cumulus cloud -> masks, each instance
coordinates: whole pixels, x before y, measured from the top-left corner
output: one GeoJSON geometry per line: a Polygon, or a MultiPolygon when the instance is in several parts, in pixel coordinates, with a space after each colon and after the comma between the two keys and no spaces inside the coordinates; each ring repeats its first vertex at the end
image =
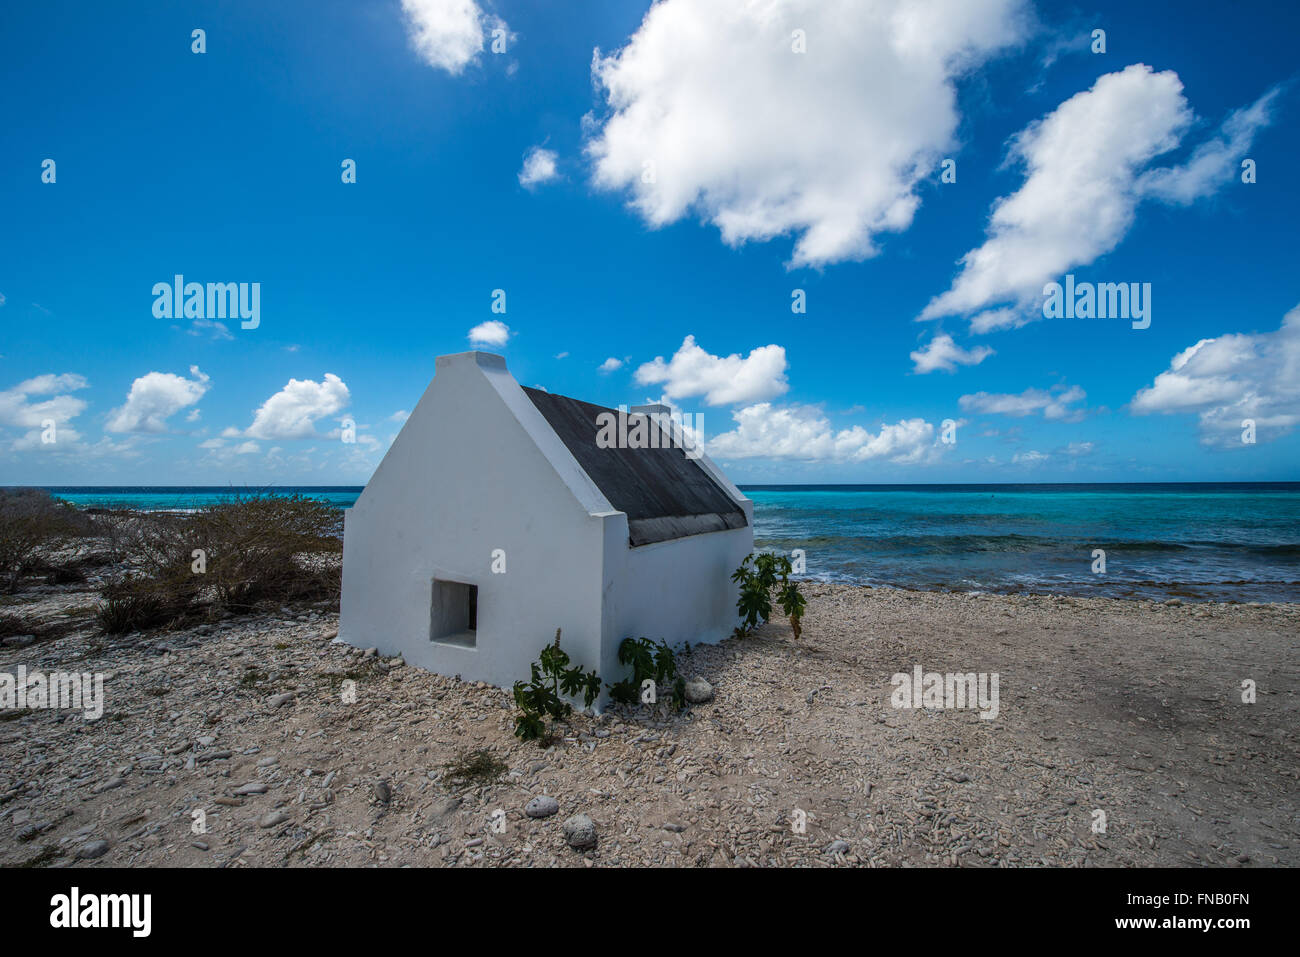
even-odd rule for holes
{"type": "Polygon", "coordinates": [[[504,346],[507,342],[511,333],[509,328],[505,323],[498,320],[489,320],[473,327],[468,334],[469,341],[474,345],[504,346]]]}
{"type": "Polygon", "coordinates": [[[986,358],[994,354],[994,350],[986,346],[978,346],[971,349],[963,349],[956,345],[952,337],[946,334],[935,335],[926,346],[909,354],[914,363],[914,371],[918,374],[925,374],[938,370],[949,372],[955,372],[958,365],[977,365],[986,358]]]}
{"type": "Polygon", "coordinates": [[[635,381],[642,385],[662,383],[666,397],[672,400],[702,395],[709,406],[758,401],[785,393],[789,387],[786,377],[787,362],[784,347],[772,344],[754,349],[744,358],[737,354],[722,357],[709,354],[696,343],[693,335],[688,335],[672,358],[666,362],[661,356],[640,366],[635,373],[635,381]]]}
{"type": "Polygon", "coordinates": [[[1230,334],[1202,340],[1173,356],[1169,369],[1157,375],[1151,386],[1139,390],[1130,403],[1130,410],[1137,415],[1156,413],[1197,415],[1203,444],[1227,447],[1242,447],[1243,420],[1250,419],[1256,424],[1256,441],[1269,441],[1289,433],[1300,420],[1300,305],[1286,314],[1278,330],[1260,334],[1230,334]]]}
{"type": "Polygon", "coordinates": [[[954,147],[959,120],[954,79],[1026,36],[1025,4],[1018,0],[774,0],[744,4],[729,0],[663,0],[653,5],[625,47],[606,57],[596,49],[591,73],[608,107],[603,116],[588,119],[588,150],[598,188],[630,192],[631,206],[654,228],[694,215],[718,228],[728,245],[795,234],[791,266],[818,265],[876,255],[878,234],[907,229],[919,205],[917,187],[954,147]]]}
{"type": "Polygon", "coordinates": [[[335,374],[327,373],[322,382],[291,379],[283,389],[267,399],[255,413],[253,422],[243,435],[253,439],[301,439],[318,438],[315,427],[315,420],[338,413],[350,403],[350,394],[347,385],[335,374]]]}
{"type": "Polygon", "coordinates": [[[1002,394],[982,392],[960,396],[959,405],[963,411],[1021,417],[1039,413],[1047,420],[1076,421],[1084,417],[1084,410],[1072,406],[1087,397],[1082,387],[1058,385],[1048,390],[1032,388],[1016,394],[1002,394]]]}
{"type": "Polygon", "coordinates": [[[961,268],[950,289],[932,299],[918,318],[925,320],[947,315],[973,315],[972,331],[984,332],[1021,325],[1041,317],[1043,286],[1113,250],[1132,226],[1137,206],[1144,197],[1185,204],[1209,194],[1231,181],[1232,157],[1248,147],[1258,129],[1268,123],[1274,92],[1226,120],[1219,137],[1200,146],[1183,166],[1148,170],[1149,162],[1178,146],[1194,118],[1177,74],[1137,64],[1099,78],[1090,90],[1078,93],[1016,136],[1009,157],[1024,164],[1027,177],[1018,191],[995,202],[985,243],[962,257],[961,268]]]}
{"type": "Polygon", "coordinates": [[[558,178],[557,163],[557,154],[553,151],[538,147],[534,147],[525,155],[523,165],[518,175],[520,185],[530,189],[558,178]]]}
{"type": "Polygon", "coordinates": [[[598,371],[602,373],[609,373],[615,371],[624,365],[624,361],[614,357],[609,357],[598,367],[598,371]]]}
{"type": "Polygon", "coordinates": [[[933,425],[919,418],[883,425],[875,434],[860,426],[835,431],[825,416],[815,408],[800,406],[777,406],[764,401],[732,412],[736,427],[705,442],[710,456],[726,459],[762,458],[850,463],[881,459],[903,464],[921,463],[936,455],[933,425]]]}
{"type": "Polygon", "coordinates": [[[66,373],[61,374],[45,374],[26,380],[11,388],[0,392],[0,424],[33,430],[14,441],[12,446],[15,450],[37,448],[43,445],[41,438],[47,422],[53,421],[57,427],[58,444],[65,446],[80,439],[80,435],[67,425],[87,407],[86,402],[68,393],[86,388],[89,382],[79,374],[66,373]]]}
{"type": "Polygon", "coordinates": [[[105,426],[106,431],[117,433],[128,432],[160,433],[167,431],[166,419],[176,412],[200,401],[209,389],[209,377],[201,372],[197,366],[191,366],[189,371],[194,378],[190,379],[171,373],[151,372],[134,380],[123,406],[111,412],[105,426]]]}
{"type": "Polygon", "coordinates": [[[425,62],[454,76],[460,74],[482,51],[486,35],[497,29],[508,30],[504,21],[485,12],[475,0],[402,0],[402,8],[408,36],[412,47],[425,62]]]}

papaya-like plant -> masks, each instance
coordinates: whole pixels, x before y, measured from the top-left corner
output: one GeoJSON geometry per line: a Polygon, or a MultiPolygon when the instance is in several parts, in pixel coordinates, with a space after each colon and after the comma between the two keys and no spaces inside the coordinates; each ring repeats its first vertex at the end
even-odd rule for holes
{"type": "Polygon", "coordinates": [[[807,602],[799,590],[797,583],[789,579],[793,567],[788,557],[771,553],[760,553],[746,557],[730,578],[740,586],[737,607],[742,622],[735,632],[740,638],[750,635],[762,624],[770,620],[772,609],[772,591],[777,588],[777,602],[790,621],[795,639],[801,637],[801,621],[807,602]]]}
{"type": "Polygon", "coordinates": [[[573,708],[562,696],[573,697],[582,696],[585,707],[590,707],[600,693],[601,682],[594,670],[587,672],[580,666],[569,667],[570,657],[560,647],[561,630],[557,629],[554,642],[543,648],[538,661],[531,665],[531,678],[529,682],[517,681],[513,687],[513,697],[521,713],[516,717],[514,734],[522,740],[538,740],[544,744],[551,736],[546,723],[547,716],[554,721],[568,716],[573,708]]]}
{"type": "Polygon", "coordinates": [[[653,680],[657,689],[671,684],[671,705],[679,711],[685,704],[685,682],[677,673],[675,657],[666,642],[653,643],[648,638],[625,638],[619,648],[618,655],[620,663],[632,666],[632,675],[609,687],[611,698],[623,704],[636,704],[640,699],[641,687],[646,680],[653,680]]]}

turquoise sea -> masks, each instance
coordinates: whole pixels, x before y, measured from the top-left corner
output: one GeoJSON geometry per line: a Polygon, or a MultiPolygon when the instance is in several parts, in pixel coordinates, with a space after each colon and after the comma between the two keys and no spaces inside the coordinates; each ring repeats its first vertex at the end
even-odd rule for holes
{"type": "MultiPolygon", "coordinates": [[[[756,547],[788,552],[803,549],[807,578],[924,589],[1256,601],[1300,601],[1300,482],[1071,485],[745,486],[754,503],[756,547]],[[1105,551],[1105,574],[1093,573],[1095,548],[1105,551]]],[[[360,494],[361,487],[286,487],[270,489],[50,487],[52,493],[80,506],[188,509],[250,492],[301,493],[347,508],[360,494]]]]}

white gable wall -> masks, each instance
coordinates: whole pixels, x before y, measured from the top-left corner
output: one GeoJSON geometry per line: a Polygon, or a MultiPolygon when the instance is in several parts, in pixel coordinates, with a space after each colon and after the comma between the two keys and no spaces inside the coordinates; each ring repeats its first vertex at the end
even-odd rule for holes
{"type": "Polygon", "coordinates": [[[576,663],[595,668],[600,660],[603,519],[590,514],[581,500],[600,512],[611,509],[495,355],[468,353],[439,358],[436,375],[346,520],[340,637],[353,645],[378,648],[385,655],[401,654],[412,665],[505,687],[528,676],[530,664],[561,627],[562,645],[576,663]],[[432,582],[436,578],[478,585],[477,645],[473,650],[430,641],[432,582]],[[492,574],[492,550],[505,550],[506,574],[492,574]]]}

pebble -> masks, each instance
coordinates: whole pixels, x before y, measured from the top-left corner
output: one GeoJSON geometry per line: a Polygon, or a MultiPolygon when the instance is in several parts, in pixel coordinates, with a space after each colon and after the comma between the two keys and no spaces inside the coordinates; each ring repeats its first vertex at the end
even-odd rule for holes
{"type": "Polygon", "coordinates": [[[714,696],[713,686],[702,678],[696,677],[686,682],[684,694],[686,701],[692,704],[699,704],[711,701],[714,696]]]}
{"type": "Polygon", "coordinates": [[[562,825],[563,834],[569,846],[577,850],[587,850],[595,847],[598,839],[595,825],[591,818],[585,813],[581,813],[568,818],[562,825]]]}
{"type": "Polygon", "coordinates": [[[33,644],[35,640],[35,636],[31,635],[20,635],[3,638],[2,642],[5,646],[21,648],[33,644]]]}
{"type": "Polygon", "coordinates": [[[374,783],[373,790],[374,798],[378,803],[386,805],[390,803],[392,795],[390,784],[385,780],[380,780],[374,783]]]}
{"type": "Polygon", "coordinates": [[[267,792],[268,786],[265,782],[259,781],[253,781],[244,784],[234,790],[234,795],[245,795],[262,794],[267,792]]]}
{"type": "Polygon", "coordinates": [[[293,701],[295,696],[293,693],[282,693],[271,696],[268,700],[268,704],[273,708],[278,708],[293,701]]]}
{"type": "Polygon", "coordinates": [[[850,849],[850,845],[846,840],[838,839],[829,844],[824,851],[826,855],[831,856],[847,854],[850,849]]]}
{"type": "Polygon", "coordinates": [[[531,818],[544,818],[556,814],[560,808],[558,802],[554,797],[544,795],[533,798],[525,807],[525,814],[531,818]]]}
{"type": "Polygon", "coordinates": [[[97,839],[88,842],[82,845],[77,851],[75,855],[77,859],[96,859],[105,855],[109,849],[108,841],[101,839],[97,839]]]}
{"type": "Polygon", "coordinates": [[[276,810],[265,814],[259,821],[259,826],[263,828],[273,827],[290,819],[288,813],[282,810],[276,810]]]}

